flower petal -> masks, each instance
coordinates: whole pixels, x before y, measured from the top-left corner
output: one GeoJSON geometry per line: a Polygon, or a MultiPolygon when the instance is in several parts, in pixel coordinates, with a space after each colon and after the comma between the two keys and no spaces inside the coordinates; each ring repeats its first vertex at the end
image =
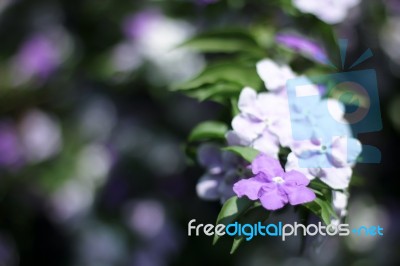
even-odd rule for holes
{"type": "Polygon", "coordinates": [[[245,115],[237,115],[232,121],[232,126],[233,130],[239,134],[239,135],[247,141],[251,141],[258,137],[258,135],[262,133],[265,127],[265,123],[251,119],[250,117],[246,117],[245,115]]]}
{"type": "Polygon", "coordinates": [[[238,102],[238,107],[241,112],[246,113],[253,114],[257,114],[258,110],[256,109],[255,108],[255,103],[257,100],[257,92],[253,89],[249,87],[246,87],[241,91],[238,102]]]}
{"type": "Polygon", "coordinates": [[[293,141],[290,146],[291,150],[294,152],[297,157],[302,158],[308,158],[319,152],[320,147],[317,142],[314,142],[310,140],[304,140],[302,141],[293,141]]]}
{"type": "Polygon", "coordinates": [[[236,132],[232,130],[231,130],[226,133],[225,137],[229,146],[247,146],[251,144],[251,141],[243,137],[239,134],[236,132]]]}
{"type": "Polygon", "coordinates": [[[300,172],[295,170],[291,170],[291,171],[285,173],[283,177],[286,183],[289,182],[294,184],[298,186],[307,186],[310,182],[310,180],[304,174],[300,172]]]}
{"type": "Polygon", "coordinates": [[[265,181],[258,177],[254,177],[247,179],[243,179],[237,182],[233,185],[233,190],[236,194],[239,197],[246,196],[250,199],[252,200],[256,200],[258,199],[258,195],[262,186],[265,184],[265,181]]]}
{"type": "Polygon", "coordinates": [[[288,198],[285,192],[281,190],[278,186],[275,185],[272,189],[270,187],[266,190],[262,189],[260,192],[260,196],[259,198],[262,205],[265,209],[270,210],[276,210],[281,208],[288,203],[288,198]]]}
{"type": "Polygon", "coordinates": [[[321,169],[321,176],[318,176],[321,180],[332,188],[335,189],[344,189],[348,187],[350,182],[350,179],[352,174],[352,170],[350,167],[336,168],[333,167],[329,168],[325,168],[321,169]]]}
{"type": "Polygon", "coordinates": [[[278,159],[279,148],[279,142],[277,137],[269,132],[268,130],[265,130],[263,134],[253,142],[252,147],[276,159],[278,159]]]}
{"type": "Polygon", "coordinates": [[[340,137],[335,139],[332,144],[331,153],[329,154],[330,158],[335,165],[339,167],[344,167],[354,164],[362,149],[361,143],[357,139],[345,137],[340,137]]]}
{"type": "Polygon", "coordinates": [[[291,70],[289,66],[285,65],[279,65],[275,62],[269,59],[265,59],[257,63],[257,72],[261,79],[265,82],[265,86],[266,86],[268,90],[273,91],[282,89],[285,87],[287,80],[291,79],[295,77],[295,73],[291,70]]]}
{"type": "Polygon", "coordinates": [[[265,174],[267,178],[272,178],[278,176],[282,176],[284,173],[284,171],[278,160],[271,157],[265,154],[261,153],[254,159],[251,165],[251,167],[253,174],[263,173],[265,174]]]}
{"type": "Polygon", "coordinates": [[[308,168],[300,167],[299,164],[299,160],[297,156],[292,152],[288,155],[287,160],[287,162],[285,166],[286,172],[288,172],[292,170],[295,170],[303,174],[310,180],[314,179],[316,177],[311,170],[316,169],[314,168],[308,168]]]}
{"type": "Polygon", "coordinates": [[[313,201],[316,197],[315,193],[310,189],[304,186],[300,186],[292,187],[289,189],[287,189],[288,187],[284,185],[285,190],[287,193],[288,198],[291,205],[296,205],[305,203],[313,201]]]}
{"type": "Polygon", "coordinates": [[[200,146],[198,150],[197,159],[202,166],[207,168],[209,169],[217,167],[222,165],[222,158],[220,149],[221,148],[216,145],[207,143],[200,146]]]}
{"type": "Polygon", "coordinates": [[[205,175],[201,177],[196,186],[196,191],[198,196],[203,199],[206,200],[215,200],[219,199],[220,195],[218,189],[219,186],[222,179],[222,176],[205,175]]]}

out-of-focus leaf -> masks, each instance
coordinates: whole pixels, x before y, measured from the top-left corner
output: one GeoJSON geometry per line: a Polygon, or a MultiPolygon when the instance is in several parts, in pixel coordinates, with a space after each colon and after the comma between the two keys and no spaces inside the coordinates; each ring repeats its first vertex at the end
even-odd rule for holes
{"type": "Polygon", "coordinates": [[[231,98],[230,100],[232,111],[232,117],[233,117],[239,114],[240,112],[239,108],[238,107],[238,99],[235,97],[231,98]]]}
{"type": "Polygon", "coordinates": [[[223,149],[236,153],[245,159],[246,161],[251,162],[255,159],[260,152],[258,150],[248,147],[234,146],[230,146],[223,149]]]}
{"type": "MultiPolygon", "coordinates": [[[[217,218],[216,224],[222,224],[227,225],[235,221],[247,210],[255,203],[253,202],[248,199],[244,197],[243,198],[239,198],[235,196],[227,200],[222,207],[222,208],[217,218]]],[[[216,233],[214,236],[213,244],[216,244],[220,237],[216,233]]]]}
{"type": "Polygon", "coordinates": [[[317,178],[312,180],[311,179],[309,186],[309,187],[320,191],[324,189],[327,189],[332,190],[329,186],[318,179],[317,178]]]}
{"type": "Polygon", "coordinates": [[[245,52],[247,53],[258,54],[261,58],[264,54],[263,49],[259,46],[255,40],[248,32],[240,30],[219,30],[221,31],[216,31],[200,34],[187,41],[180,46],[185,47],[192,48],[200,52],[221,53],[245,52]]]}
{"type": "Polygon", "coordinates": [[[193,79],[172,89],[173,90],[187,91],[188,90],[198,89],[199,87],[207,85],[215,85],[221,82],[228,82],[236,84],[241,87],[248,86],[257,89],[262,86],[262,80],[258,77],[255,64],[253,65],[243,64],[237,63],[233,61],[227,61],[229,62],[217,63],[209,66],[201,73],[193,79]]]}
{"type": "Polygon", "coordinates": [[[224,139],[225,137],[225,133],[227,132],[228,128],[224,123],[216,121],[208,121],[201,123],[194,128],[188,137],[189,141],[194,141],[206,139],[224,139]]]}
{"type": "Polygon", "coordinates": [[[333,217],[337,218],[337,216],[332,206],[332,205],[331,201],[323,197],[318,196],[314,201],[309,203],[303,204],[303,206],[310,210],[312,212],[317,216],[322,219],[323,222],[328,226],[331,222],[331,217],[333,217]]]}
{"type": "Polygon", "coordinates": [[[243,87],[240,85],[236,83],[232,82],[219,82],[221,83],[213,84],[208,84],[201,87],[197,89],[185,92],[186,95],[190,97],[198,99],[200,101],[208,100],[208,99],[212,100],[216,100],[222,98],[227,99],[233,96],[239,95],[243,87]]]}

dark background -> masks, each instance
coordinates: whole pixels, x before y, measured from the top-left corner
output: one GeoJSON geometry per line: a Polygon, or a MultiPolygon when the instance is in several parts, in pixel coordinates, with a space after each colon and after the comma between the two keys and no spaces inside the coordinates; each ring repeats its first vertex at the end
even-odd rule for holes
{"type": "MultiPolygon", "coordinates": [[[[389,47],[400,47],[400,23],[399,4],[395,1],[366,1],[343,23],[333,28],[340,37],[349,38],[348,62],[353,62],[367,47],[372,49],[374,57],[357,69],[375,69],[377,74],[383,124],[383,131],[359,136],[362,141],[378,147],[382,153],[382,163],[375,165],[359,165],[355,171],[362,181],[351,189],[350,220],[385,226],[384,237],[309,239],[305,253],[300,254],[300,240],[295,238],[285,242],[275,239],[258,239],[243,245],[235,255],[229,255],[230,241],[225,240],[213,247],[211,237],[187,237],[187,223],[193,218],[199,223],[214,223],[220,209],[219,202],[203,202],[196,196],[195,185],[203,170],[184,154],[184,144],[191,129],[202,120],[213,119],[230,122],[230,108],[211,102],[199,102],[181,94],[167,91],[170,84],[179,82],[198,72],[209,58],[192,52],[189,57],[180,55],[164,60],[167,49],[157,46],[176,36],[163,27],[158,32],[159,39],[153,42],[154,47],[138,46],[135,39],[124,31],[124,22],[130,16],[153,9],[186,33],[175,41],[175,46],[194,33],[216,28],[241,27],[264,21],[271,29],[292,28],[311,35],[318,35],[309,24],[312,19],[293,16],[282,7],[289,1],[220,1],[207,5],[198,1],[92,1],[52,1],[2,0],[0,7],[0,266],[27,265],[78,265],[87,266],[136,265],[140,266],[189,265],[393,265],[400,263],[399,246],[399,172],[400,94],[398,90],[400,71],[400,51],[389,47]],[[28,44],[38,36],[50,39],[51,47],[28,44]],[[127,47],[117,54],[118,47],[127,47]]],[[[290,209],[271,218],[290,221],[296,218],[290,209]]]]}

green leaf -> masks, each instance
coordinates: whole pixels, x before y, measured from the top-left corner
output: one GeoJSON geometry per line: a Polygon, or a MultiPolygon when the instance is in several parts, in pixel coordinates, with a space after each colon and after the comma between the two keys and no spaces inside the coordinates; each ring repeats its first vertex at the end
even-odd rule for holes
{"type": "Polygon", "coordinates": [[[230,99],[232,113],[232,117],[234,117],[240,113],[240,111],[238,107],[238,99],[235,97],[234,97],[230,99]]]}
{"type": "Polygon", "coordinates": [[[309,186],[309,187],[320,191],[324,189],[327,189],[332,190],[329,186],[321,181],[319,180],[321,179],[316,178],[312,180],[311,179],[309,186]]]}
{"type": "Polygon", "coordinates": [[[228,98],[232,96],[235,96],[239,94],[243,87],[240,85],[236,83],[232,82],[218,82],[220,83],[212,84],[207,84],[196,89],[185,92],[186,95],[190,97],[198,99],[199,101],[203,101],[208,99],[215,100],[219,99],[220,98],[228,98]]]}
{"type": "Polygon", "coordinates": [[[257,157],[260,152],[257,150],[249,147],[233,146],[229,146],[222,149],[225,150],[233,152],[239,155],[245,159],[246,161],[251,162],[257,157]]]}
{"type": "Polygon", "coordinates": [[[202,86],[209,85],[215,85],[221,82],[228,82],[232,84],[236,84],[241,87],[249,86],[253,88],[258,89],[262,84],[262,80],[258,77],[255,64],[248,64],[232,61],[226,61],[224,62],[220,62],[209,66],[201,72],[198,76],[191,80],[171,89],[174,90],[186,91],[191,90],[198,89],[202,86]]]}
{"type": "MultiPolygon", "coordinates": [[[[222,207],[222,208],[217,218],[216,225],[220,224],[224,224],[227,225],[237,220],[240,216],[242,214],[248,209],[252,206],[253,202],[248,199],[244,197],[243,198],[239,198],[235,196],[227,200],[222,207]]],[[[216,244],[220,237],[216,233],[212,244],[216,244]]]]}
{"type": "Polygon", "coordinates": [[[318,190],[311,188],[310,188],[316,195],[323,196],[324,194],[318,190]]]}
{"type": "Polygon", "coordinates": [[[332,206],[332,202],[323,197],[317,197],[314,201],[309,203],[303,204],[303,206],[310,210],[312,212],[319,217],[320,217],[325,224],[328,225],[331,223],[331,217],[333,217],[337,218],[337,216],[332,206]]]}
{"type": "Polygon", "coordinates": [[[333,209],[331,202],[326,201],[328,200],[322,200],[324,199],[317,198],[316,200],[317,204],[319,204],[321,208],[321,217],[327,226],[328,225],[329,225],[331,221],[331,217],[335,217],[336,215],[336,214],[333,209]]]}
{"type": "Polygon", "coordinates": [[[221,30],[200,34],[188,40],[180,46],[194,49],[201,52],[218,53],[224,53],[245,52],[259,55],[261,58],[264,54],[263,49],[259,46],[255,40],[248,32],[239,30],[221,30]]]}
{"type": "MultiPolygon", "coordinates": [[[[253,208],[251,208],[247,210],[245,214],[240,217],[238,221],[241,224],[253,224],[259,222],[263,222],[268,219],[270,212],[268,211],[258,204],[253,208]]],[[[230,253],[231,254],[232,254],[237,250],[240,245],[246,238],[246,236],[240,235],[242,236],[237,236],[234,238],[230,253]]]]}
{"type": "Polygon", "coordinates": [[[189,141],[195,141],[205,139],[224,139],[228,128],[225,124],[217,121],[207,121],[202,123],[201,123],[194,128],[188,137],[189,141]]]}

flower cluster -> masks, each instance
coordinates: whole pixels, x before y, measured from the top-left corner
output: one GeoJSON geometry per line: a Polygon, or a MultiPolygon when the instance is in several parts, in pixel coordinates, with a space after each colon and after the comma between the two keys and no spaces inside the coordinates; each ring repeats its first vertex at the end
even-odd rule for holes
{"type": "Polygon", "coordinates": [[[287,159],[286,170],[295,170],[303,173],[309,179],[319,178],[334,189],[343,189],[348,187],[352,171],[352,167],[361,151],[361,143],[356,139],[351,137],[351,128],[344,118],[344,105],[335,99],[323,98],[322,91],[318,86],[310,86],[306,88],[319,97],[311,97],[304,101],[289,101],[285,84],[288,80],[297,77],[288,66],[280,66],[271,60],[267,59],[258,63],[257,67],[259,75],[264,81],[270,92],[262,92],[257,94],[255,90],[248,88],[243,89],[239,98],[239,104],[240,114],[235,117],[232,122],[233,131],[228,133],[227,137],[230,141],[235,140],[237,145],[250,146],[277,159],[281,147],[289,147],[291,151],[287,159]],[[329,108],[329,112],[324,111],[329,108]],[[337,122],[332,122],[332,118],[337,122]]]}
{"type": "MultiPolygon", "coordinates": [[[[361,145],[359,141],[352,137],[350,126],[344,117],[345,111],[344,105],[336,99],[331,99],[324,96],[325,89],[311,83],[306,77],[296,75],[289,66],[279,64],[269,59],[264,59],[257,64],[257,71],[268,91],[258,93],[250,87],[246,87],[241,91],[238,102],[239,114],[232,119],[232,130],[226,134],[228,145],[250,147],[259,151],[264,155],[253,162],[252,168],[254,176],[250,179],[242,180],[235,184],[233,189],[239,197],[244,195],[253,200],[260,199],[263,206],[267,209],[273,210],[281,207],[288,202],[292,204],[299,204],[312,200],[311,193],[304,188],[311,179],[318,178],[333,189],[346,189],[349,185],[353,167],[361,151],[361,145]],[[306,97],[300,101],[291,100],[291,92],[287,87],[287,82],[294,79],[307,81],[307,93],[315,97],[306,97]],[[278,165],[279,153],[283,147],[291,150],[286,159],[286,175],[278,165]],[[270,173],[253,169],[267,169],[271,167],[279,170],[270,173]],[[297,184],[294,188],[292,182],[297,184]]],[[[211,177],[202,178],[203,182],[211,177]]],[[[200,148],[200,154],[204,153],[200,148]]],[[[207,164],[201,163],[209,168],[207,164]]]]}

